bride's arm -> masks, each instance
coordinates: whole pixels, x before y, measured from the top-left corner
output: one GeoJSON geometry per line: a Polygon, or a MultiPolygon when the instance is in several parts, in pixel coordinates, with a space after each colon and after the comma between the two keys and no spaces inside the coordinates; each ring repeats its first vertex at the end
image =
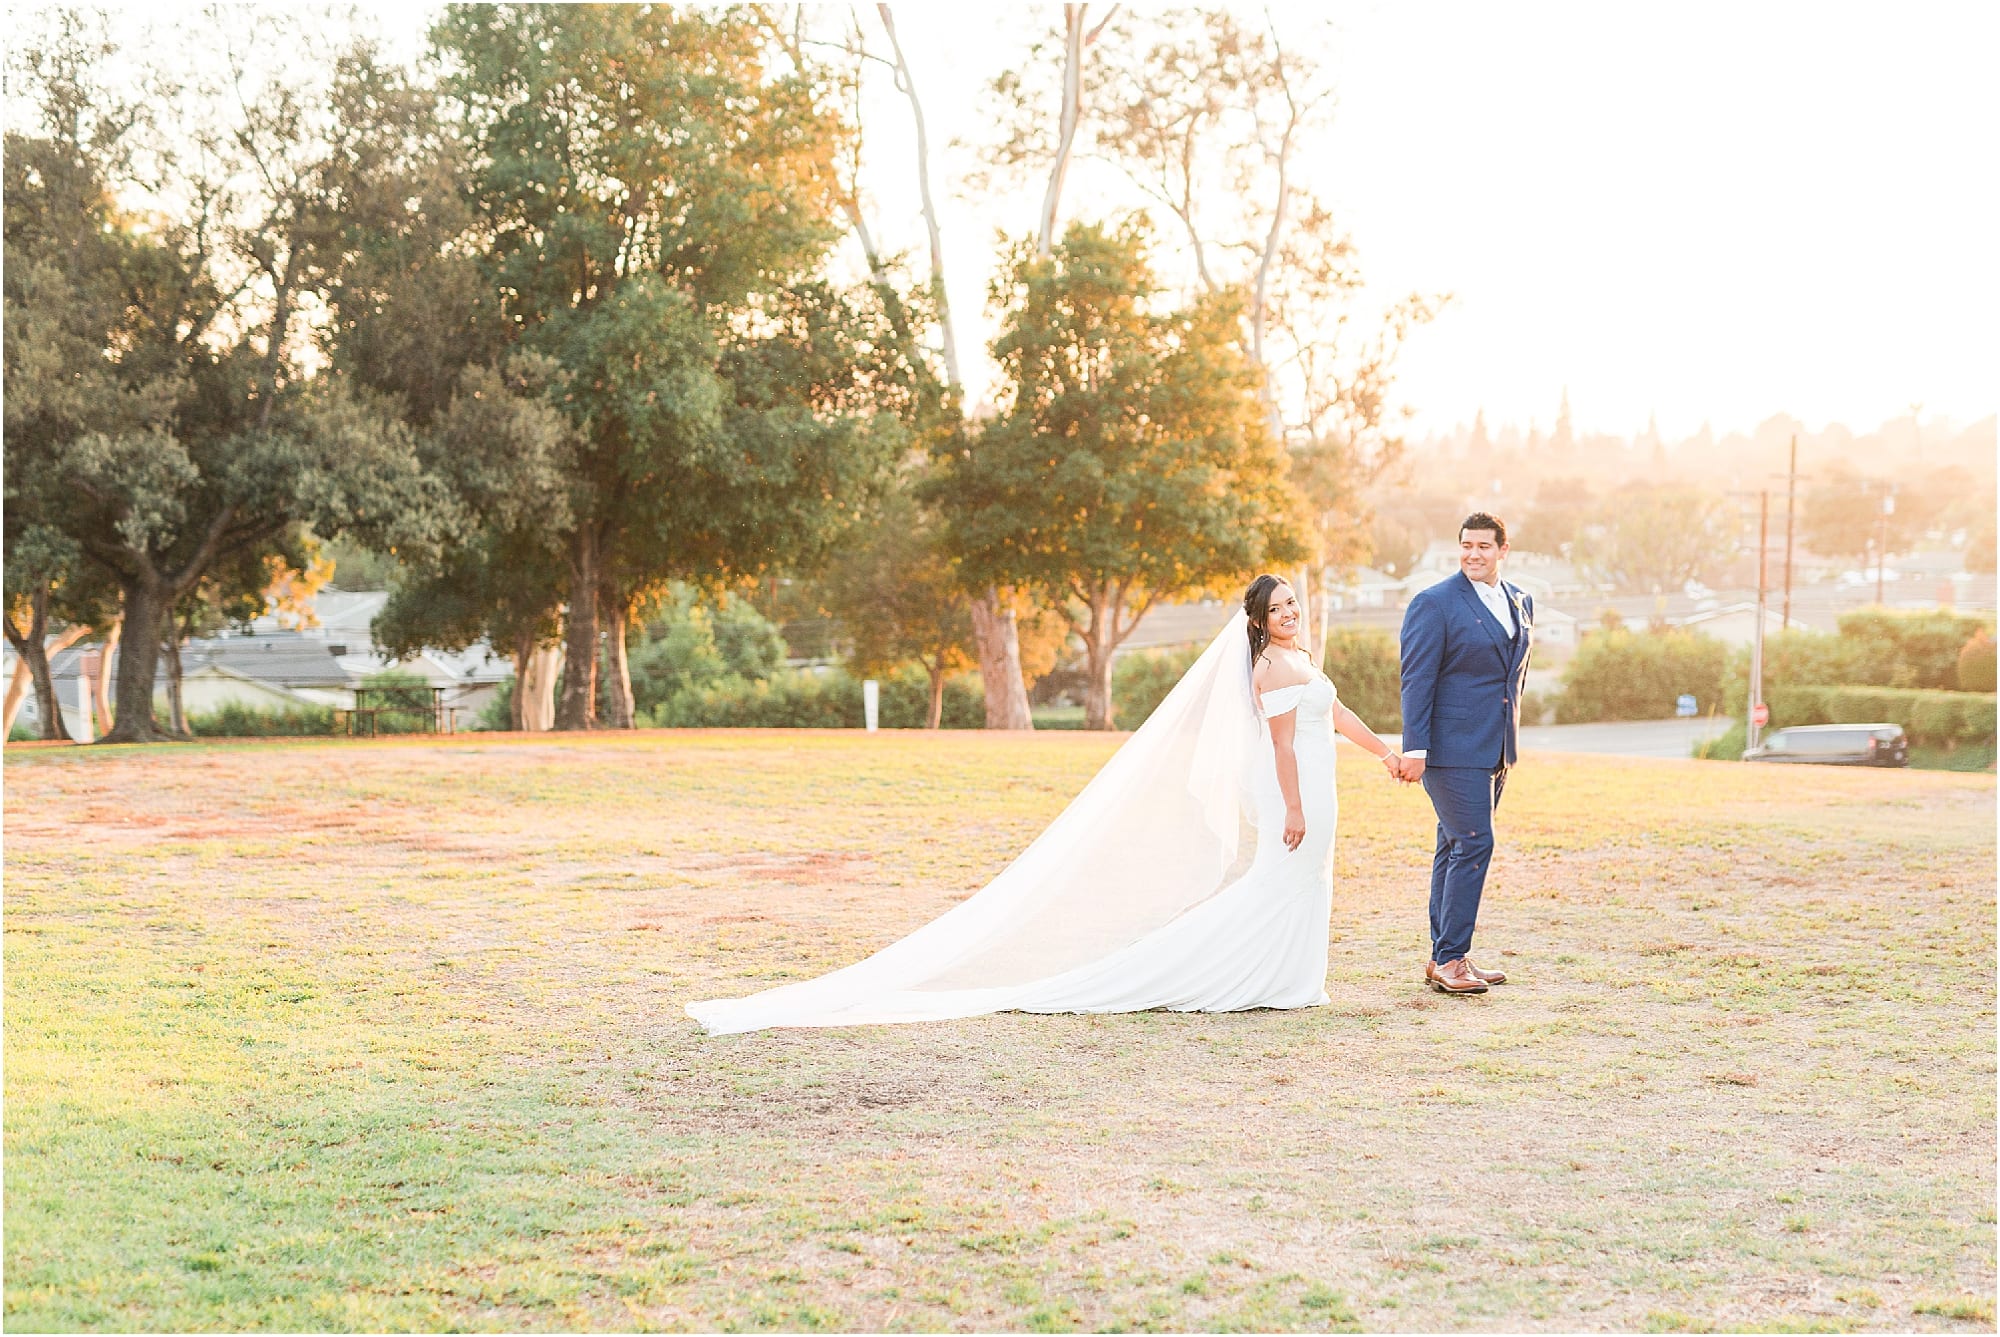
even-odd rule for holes
{"type": "Polygon", "coordinates": [[[1338,732],[1390,767],[1391,774],[1397,774],[1398,754],[1392,749],[1357,715],[1344,705],[1337,702],[1334,709],[1334,724],[1338,732]]]}
{"type": "Polygon", "coordinates": [[[1293,710],[1271,717],[1268,722],[1276,755],[1276,768],[1279,785],[1286,807],[1286,814],[1283,839],[1287,849],[1296,850],[1303,841],[1306,830],[1295,748],[1297,711],[1293,710]]]}
{"type": "MultiPolygon", "coordinates": [[[[1306,830],[1295,748],[1297,715],[1295,709],[1266,718],[1276,755],[1276,769],[1280,790],[1286,806],[1283,840],[1288,849],[1296,850],[1303,841],[1306,830]]],[[[1253,689],[1261,712],[1264,694],[1300,684],[1278,682],[1279,673],[1268,657],[1260,657],[1253,669],[1253,689]]]]}

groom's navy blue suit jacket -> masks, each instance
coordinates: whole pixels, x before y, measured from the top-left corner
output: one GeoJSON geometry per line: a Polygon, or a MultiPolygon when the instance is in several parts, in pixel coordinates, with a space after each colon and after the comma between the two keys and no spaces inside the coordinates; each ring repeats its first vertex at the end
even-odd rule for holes
{"type": "Polygon", "coordinates": [[[1427,767],[1493,767],[1517,762],[1520,701],[1526,675],[1534,614],[1532,599],[1503,580],[1501,586],[1513,608],[1518,635],[1512,637],[1482,602],[1462,571],[1414,596],[1405,613],[1401,631],[1402,750],[1425,750],[1427,767]]]}

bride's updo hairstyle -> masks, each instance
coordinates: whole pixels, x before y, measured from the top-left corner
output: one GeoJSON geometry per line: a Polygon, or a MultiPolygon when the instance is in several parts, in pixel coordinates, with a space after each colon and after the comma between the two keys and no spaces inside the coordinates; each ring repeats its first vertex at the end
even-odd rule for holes
{"type": "Polygon", "coordinates": [[[1246,629],[1253,664],[1270,640],[1267,624],[1274,590],[1284,583],[1279,577],[1265,573],[1254,580],[1243,597],[1243,608],[1248,620],[1246,629]]]}

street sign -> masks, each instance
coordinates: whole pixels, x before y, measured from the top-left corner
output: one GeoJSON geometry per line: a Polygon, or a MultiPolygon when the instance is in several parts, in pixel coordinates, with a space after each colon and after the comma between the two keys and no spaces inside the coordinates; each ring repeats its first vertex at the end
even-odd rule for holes
{"type": "Polygon", "coordinates": [[[1691,694],[1682,694],[1677,697],[1676,708],[1676,716],[1683,718],[1695,716],[1698,712],[1698,705],[1697,698],[1691,694]]]}
{"type": "Polygon", "coordinates": [[[1750,722],[1760,728],[1768,724],[1769,718],[1769,708],[1767,703],[1759,702],[1751,708],[1750,722]]]}

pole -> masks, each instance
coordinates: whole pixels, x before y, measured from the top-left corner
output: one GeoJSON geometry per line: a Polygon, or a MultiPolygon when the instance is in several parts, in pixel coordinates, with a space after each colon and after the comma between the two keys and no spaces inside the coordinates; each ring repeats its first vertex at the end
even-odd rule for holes
{"type": "Polygon", "coordinates": [[[1788,476],[1782,627],[1788,630],[1791,622],[1797,468],[1797,437],[1795,432],[1791,438],[1788,476]]]}
{"type": "Polygon", "coordinates": [[[1768,589],[1769,489],[1760,491],[1760,529],[1758,575],[1758,592],[1751,658],[1747,734],[1747,750],[1759,746],[1762,728],[1757,719],[1758,709],[1763,703],[1764,644],[1768,589]]]}
{"type": "Polygon", "coordinates": [[[1892,495],[1885,494],[1878,518],[1878,534],[1876,547],[1877,583],[1877,606],[1883,605],[1885,596],[1884,589],[1886,561],[1886,532],[1888,515],[1893,506],[1892,495]]]}

